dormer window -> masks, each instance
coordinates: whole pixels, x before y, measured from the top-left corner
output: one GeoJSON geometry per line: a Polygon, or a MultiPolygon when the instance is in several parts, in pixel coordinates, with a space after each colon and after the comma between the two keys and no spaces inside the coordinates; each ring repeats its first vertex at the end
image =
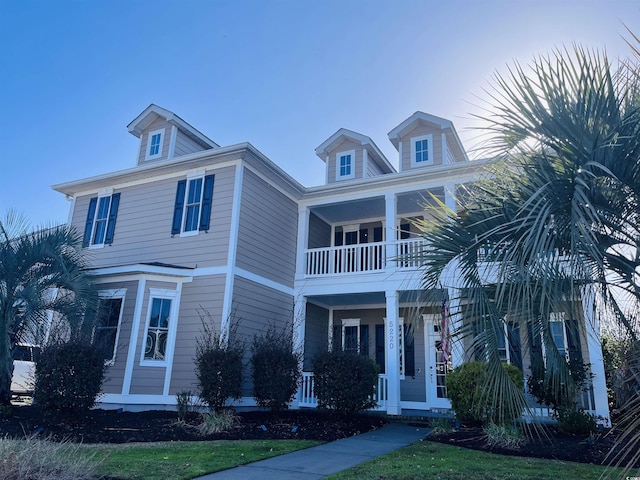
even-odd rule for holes
{"type": "Polygon", "coordinates": [[[340,152],[336,154],[336,180],[351,179],[355,177],[355,150],[340,152]]]}
{"type": "Polygon", "coordinates": [[[433,148],[432,135],[425,135],[423,136],[411,138],[411,161],[412,167],[431,165],[433,164],[433,148]]]}
{"type": "Polygon", "coordinates": [[[162,129],[153,131],[148,134],[147,150],[145,160],[151,160],[162,157],[162,151],[164,136],[164,129],[162,129]]]}

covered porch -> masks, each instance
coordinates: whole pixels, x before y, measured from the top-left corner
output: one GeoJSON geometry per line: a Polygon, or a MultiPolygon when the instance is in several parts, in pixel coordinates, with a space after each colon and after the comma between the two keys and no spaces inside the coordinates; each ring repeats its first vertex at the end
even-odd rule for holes
{"type": "Polygon", "coordinates": [[[416,410],[441,413],[450,410],[450,403],[446,396],[445,378],[447,373],[452,367],[452,358],[444,360],[440,329],[442,317],[441,300],[443,294],[439,291],[424,293],[413,291],[379,291],[363,293],[320,295],[304,297],[297,302],[297,308],[305,312],[304,320],[299,327],[299,341],[304,351],[302,384],[297,399],[297,406],[315,408],[317,404],[314,388],[313,363],[316,356],[324,352],[341,350],[368,357],[377,363],[379,372],[375,395],[376,410],[392,415],[401,415],[403,411],[416,410]]]}

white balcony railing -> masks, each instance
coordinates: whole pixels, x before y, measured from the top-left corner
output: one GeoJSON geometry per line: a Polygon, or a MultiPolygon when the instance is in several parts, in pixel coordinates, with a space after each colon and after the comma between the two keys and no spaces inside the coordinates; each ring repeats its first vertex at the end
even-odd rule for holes
{"type": "Polygon", "coordinates": [[[378,243],[359,244],[335,247],[330,247],[311,249],[307,250],[306,274],[311,276],[330,275],[346,273],[369,272],[384,269],[386,264],[385,253],[385,246],[384,242],[376,242],[378,243]]]}
{"type": "MultiPolygon", "coordinates": [[[[313,372],[303,372],[302,377],[301,396],[299,404],[300,407],[317,407],[317,400],[314,389],[315,385],[313,372]]],[[[388,399],[388,380],[386,375],[380,374],[378,377],[378,382],[374,398],[377,403],[377,409],[385,409],[388,399]]]]}
{"type": "Polygon", "coordinates": [[[386,259],[386,242],[382,242],[310,249],[306,251],[306,276],[323,276],[350,273],[371,272],[386,270],[387,260],[394,261],[396,268],[409,269],[415,269],[421,265],[420,255],[426,245],[426,241],[422,238],[402,240],[395,242],[395,259],[386,259]]]}

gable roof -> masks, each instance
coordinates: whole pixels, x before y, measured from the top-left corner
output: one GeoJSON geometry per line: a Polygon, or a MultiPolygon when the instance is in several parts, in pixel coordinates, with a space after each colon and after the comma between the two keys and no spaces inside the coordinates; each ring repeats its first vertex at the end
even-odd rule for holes
{"type": "Polygon", "coordinates": [[[158,118],[163,118],[169,123],[176,126],[184,133],[207,149],[216,148],[220,146],[174,113],[155,104],[151,104],[131,122],[127,126],[128,131],[135,136],[139,138],[147,127],[158,118]]]}
{"type": "Polygon", "coordinates": [[[389,139],[397,150],[399,148],[400,138],[413,129],[416,124],[423,123],[428,123],[433,124],[442,129],[446,135],[448,143],[454,152],[457,158],[464,160],[469,160],[452,122],[444,118],[429,114],[417,110],[416,112],[390,131],[388,135],[389,139]]]}
{"type": "Polygon", "coordinates": [[[340,143],[345,140],[352,140],[362,145],[370,154],[369,158],[373,160],[381,169],[385,173],[396,173],[395,169],[370,137],[342,127],[315,149],[316,155],[326,162],[326,157],[331,150],[340,143]]]}

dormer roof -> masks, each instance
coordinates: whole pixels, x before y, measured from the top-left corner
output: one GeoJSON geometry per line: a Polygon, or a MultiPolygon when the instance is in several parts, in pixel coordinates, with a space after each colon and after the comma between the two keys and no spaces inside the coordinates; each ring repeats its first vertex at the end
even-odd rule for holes
{"type": "Polygon", "coordinates": [[[206,149],[219,148],[220,146],[174,113],[168,110],[151,103],[147,108],[132,121],[127,127],[129,132],[135,136],[140,138],[145,129],[158,118],[164,118],[168,123],[176,126],[186,135],[202,145],[206,149]]]}
{"type": "Polygon", "coordinates": [[[369,152],[369,158],[373,160],[381,169],[385,173],[393,173],[397,171],[393,167],[375,143],[370,137],[348,129],[341,128],[315,149],[316,155],[326,162],[326,158],[329,152],[333,150],[338,145],[345,140],[351,140],[361,144],[369,152]]]}
{"type": "Polygon", "coordinates": [[[401,137],[415,128],[416,124],[425,123],[434,125],[443,130],[447,138],[448,143],[454,151],[457,157],[468,160],[468,158],[453,124],[450,120],[423,112],[417,111],[389,132],[388,137],[396,149],[398,149],[401,137]]]}

